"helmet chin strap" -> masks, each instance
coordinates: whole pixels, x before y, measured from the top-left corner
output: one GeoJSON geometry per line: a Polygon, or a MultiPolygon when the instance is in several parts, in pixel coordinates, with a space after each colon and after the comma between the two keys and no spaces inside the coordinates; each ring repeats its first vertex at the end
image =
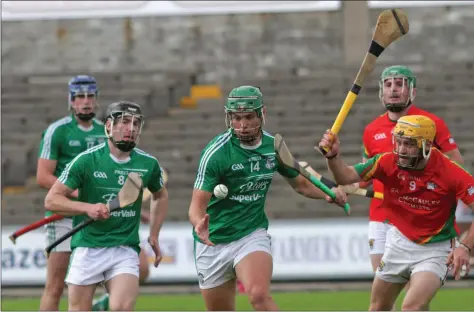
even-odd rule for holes
{"type": "Polygon", "coordinates": [[[93,112],[87,114],[81,113],[76,113],[75,116],[77,116],[80,120],[84,121],[88,121],[94,118],[96,114],[93,112]]]}

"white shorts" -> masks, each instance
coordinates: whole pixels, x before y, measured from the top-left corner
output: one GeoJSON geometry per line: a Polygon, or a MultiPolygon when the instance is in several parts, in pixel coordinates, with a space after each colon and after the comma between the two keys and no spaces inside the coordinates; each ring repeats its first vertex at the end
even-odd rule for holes
{"type": "Polygon", "coordinates": [[[392,283],[404,283],[408,282],[411,276],[418,272],[432,272],[438,276],[443,285],[448,272],[448,266],[445,264],[449,254],[454,246],[454,239],[440,242],[421,245],[415,243],[406,238],[397,228],[393,227],[388,231],[385,252],[379,266],[376,271],[376,276],[384,281],[392,283]]]}
{"type": "MultiPolygon", "coordinates": [[[[72,218],[65,218],[45,225],[46,243],[47,246],[51,244],[59,238],[68,232],[72,229],[72,218]]],[[[70,247],[71,243],[71,238],[68,238],[57,246],[50,252],[72,252],[70,247]]]]}
{"type": "Polygon", "coordinates": [[[139,257],[137,252],[129,246],[119,246],[117,247],[91,248],[85,247],[79,247],[75,248],[71,256],[68,272],[65,281],[67,284],[82,285],[91,285],[110,280],[114,277],[121,274],[130,274],[135,275],[138,280],[139,274],[139,257]]]}
{"type": "Polygon", "coordinates": [[[380,255],[384,254],[385,248],[386,238],[388,230],[392,228],[392,225],[387,223],[381,222],[370,221],[369,224],[368,234],[369,250],[370,255],[380,255]]]}
{"type": "Polygon", "coordinates": [[[236,277],[234,269],[237,264],[246,256],[251,253],[258,251],[264,251],[272,256],[271,245],[271,238],[265,229],[259,229],[236,241],[226,244],[220,244],[213,246],[206,245],[199,242],[195,242],[194,250],[196,270],[199,278],[199,285],[201,289],[208,289],[217,287],[236,277]]]}
{"type": "Polygon", "coordinates": [[[458,204],[456,209],[456,213],[455,215],[457,224],[458,223],[470,223],[474,221],[474,214],[471,208],[465,204],[465,203],[460,200],[458,200],[458,204]]]}

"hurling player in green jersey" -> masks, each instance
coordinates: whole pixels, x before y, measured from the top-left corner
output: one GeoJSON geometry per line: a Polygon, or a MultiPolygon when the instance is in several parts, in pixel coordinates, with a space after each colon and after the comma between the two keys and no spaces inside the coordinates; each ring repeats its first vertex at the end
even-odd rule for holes
{"type": "Polygon", "coordinates": [[[168,208],[168,194],[163,181],[163,172],[157,159],[149,154],[135,147],[141,132],[144,120],[140,106],[131,102],[121,101],[108,106],[105,121],[107,141],[80,154],[69,163],[46,196],[45,205],[48,210],[73,217],[74,226],[89,217],[97,221],[73,235],[71,242],[72,254],[67,275],[69,310],[78,310],[87,311],[91,310],[93,296],[97,286],[103,282],[110,296],[109,304],[110,310],[133,310],[138,295],[139,281],[139,254],[140,250],[139,227],[143,192],[141,192],[136,202],[119,210],[110,213],[106,204],[115,198],[131,171],[140,175],[143,181],[143,187],[151,191],[150,218],[150,234],[148,240],[155,253],[155,268],[162,258],[158,243],[158,236],[168,208]],[[74,201],[67,197],[77,189],[78,199],[74,201]]]}
{"type": "MultiPolygon", "coordinates": [[[[189,217],[193,227],[195,263],[202,295],[208,310],[235,310],[235,301],[236,279],[242,282],[250,302],[255,310],[278,310],[270,295],[270,285],[273,267],[270,237],[267,233],[269,223],[264,211],[265,199],[275,173],[282,175],[295,191],[308,198],[332,200],[296,171],[283,167],[275,157],[274,144],[274,137],[262,129],[265,121],[266,109],[263,103],[263,96],[258,87],[242,86],[231,90],[225,106],[227,130],[211,140],[202,152],[194,187],[189,213],[189,217]],[[218,198],[212,194],[214,189],[218,184],[224,184],[229,191],[225,198],[218,198]]],[[[343,206],[347,199],[346,194],[334,187],[337,196],[335,202],[343,206]]]]}
{"type": "MultiPolygon", "coordinates": [[[[66,166],[76,156],[87,149],[102,143],[106,140],[103,123],[94,118],[98,106],[97,101],[99,90],[95,77],[86,75],[80,75],[72,78],[68,83],[69,101],[68,105],[71,112],[69,115],[55,121],[43,132],[39,150],[39,157],[37,167],[37,182],[42,188],[50,189],[66,166]]],[[[40,304],[40,310],[50,311],[59,309],[59,302],[65,286],[64,282],[71,252],[70,245],[72,240],[68,239],[53,249],[48,259],[45,289],[40,304]]],[[[46,245],[50,244],[70,230],[72,226],[72,218],[65,218],[45,226],[46,245]]],[[[71,198],[77,198],[77,190],[71,194],[71,198]]],[[[52,215],[47,211],[46,216],[52,215]]]]}

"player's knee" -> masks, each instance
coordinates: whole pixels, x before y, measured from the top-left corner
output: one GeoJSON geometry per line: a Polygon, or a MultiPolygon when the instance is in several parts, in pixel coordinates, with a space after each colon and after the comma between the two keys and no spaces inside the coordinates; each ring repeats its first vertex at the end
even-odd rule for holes
{"type": "Polygon", "coordinates": [[[265,287],[258,285],[251,285],[246,290],[249,300],[253,307],[257,309],[257,307],[262,305],[266,303],[266,301],[270,299],[270,295],[268,289],[265,287]]]}
{"type": "Polygon", "coordinates": [[[122,298],[118,301],[109,301],[109,309],[112,311],[130,311],[134,310],[135,304],[135,299],[133,298],[122,298]]]}
{"type": "Polygon", "coordinates": [[[47,281],[44,291],[47,296],[54,298],[58,298],[62,296],[65,286],[65,282],[61,279],[52,279],[47,281]]]}
{"type": "Polygon", "coordinates": [[[372,297],[369,308],[369,311],[388,311],[392,310],[393,304],[387,300],[383,300],[379,298],[376,298],[372,297]]]}

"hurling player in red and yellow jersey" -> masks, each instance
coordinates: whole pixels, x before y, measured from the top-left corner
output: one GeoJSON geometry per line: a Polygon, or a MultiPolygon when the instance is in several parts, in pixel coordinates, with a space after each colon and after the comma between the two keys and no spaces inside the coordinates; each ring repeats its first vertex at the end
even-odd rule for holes
{"type": "Polygon", "coordinates": [[[454,250],[454,240],[457,235],[454,227],[456,202],[460,199],[474,210],[474,178],[465,170],[440,152],[434,145],[436,130],[435,122],[426,116],[418,115],[403,116],[398,120],[393,132],[393,152],[379,154],[356,166],[348,166],[342,160],[339,153],[339,141],[336,135],[328,130],[318,145],[329,149],[326,155],[328,166],[334,176],[336,183],[346,185],[376,178],[384,184],[384,199],[382,205],[387,208],[387,216],[393,225],[387,232],[385,252],[377,270],[372,289],[370,310],[390,310],[399,294],[409,280],[411,282],[403,303],[403,310],[426,310],[430,302],[446,278],[449,264],[454,264],[453,273],[458,280],[461,276],[461,268],[466,268],[468,274],[469,253],[474,247],[474,223],[472,223],[467,235],[454,250]]]}
{"type": "MultiPolygon", "coordinates": [[[[387,112],[374,120],[365,128],[363,136],[364,153],[363,158],[363,162],[376,155],[382,153],[391,152],[393,148],[392,143],[392,131],[398,119],[403,116],[418,115],[423,115],[428,117],[434,121],[436,125],[436,134],[433,143],[435,147],[456,162],[463,164],[463,159],[451,134],[447,126],[443,120],[436,116],[417,107],[413,104],[416,94],[416,77],[408,67],[399,65],[396,65],[385,68],[382,72],[379,84],[379,97],[387,112]]],[[[375,271],[383,255],[387,231],[391,226],[389,222],[386,209],[382,204],[382,200],[376,199],[372,199],[369,210],[369,226],[368,235],[371,261],[373,270],[375,271]]],[[[357,187],[366,187],[369,183],[373,182],[373,190],[377,192],[383,192],[383,185],[381,181],[377,179],[373,179],[367,183],[362,183],[357,187]]],[[[462,202],[459,202],[460,210],[464,206],[462,202]]]]}

